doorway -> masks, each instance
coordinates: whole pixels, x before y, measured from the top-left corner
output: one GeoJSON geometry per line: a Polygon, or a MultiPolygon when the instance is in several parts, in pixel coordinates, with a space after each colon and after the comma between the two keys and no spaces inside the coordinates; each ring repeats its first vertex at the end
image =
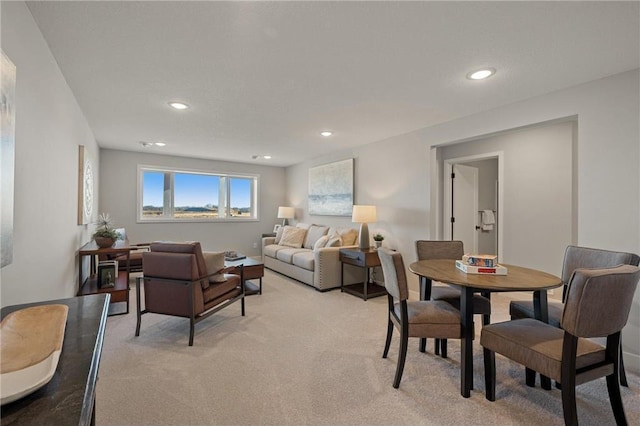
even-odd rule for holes
{"type": "Polygon", "coordinates": [[[502,179],[500,179],[502,166],[502,152],[449,159],[444,161],[443,198],[443,220],[444,240],[459,240],[463,241],[465,252],[470,253],[496,254],[500,260],[502,254],[501,233],[501,223],[502,209],[501,205],[502,179]]]}

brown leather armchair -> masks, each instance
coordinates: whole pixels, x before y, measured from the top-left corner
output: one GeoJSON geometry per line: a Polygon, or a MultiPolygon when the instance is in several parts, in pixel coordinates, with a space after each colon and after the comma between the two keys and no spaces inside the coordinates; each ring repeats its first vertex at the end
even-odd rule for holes
{"type": "Polygon", "coordinates": [[[143,276],[137,279],[136,293],[137,299],[137,323],[135,336],[139,336],[142,315],[146,313],[155,313],[190,318],[190,329],[189,346],[193,345],[195,324],[237,301],[241,301],[241,313],[245,316],[245,307],[244,303],[245,291],[242,266],[227,268],[208,274],[201,247],[199,242],[181,243],[167,243],[158,242],[150,244],[150,251],[143,254],[143,276]],[[217,282],[209,281],[212,276],[222,276],[224,280],[217,282]],[[141,292],[144,288],[144,310],[141,305],[141,292]]]}

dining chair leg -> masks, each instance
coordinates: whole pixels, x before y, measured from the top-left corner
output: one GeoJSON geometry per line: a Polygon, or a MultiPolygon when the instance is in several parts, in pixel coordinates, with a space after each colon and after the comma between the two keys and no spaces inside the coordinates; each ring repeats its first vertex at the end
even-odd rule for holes
{"type": "Polygon", "coordinates": [[[628,384],[625,371],[623,357],[622,348],[620,344],[619,355],[619,375],[620,383],[622,386],[629,387],[628,384]]]}
{"type": "Polygon", "coordinates": [[[525,370],[525,377],[526,385],[530,387],[535,387],[536,372],[533,370],[526,367],[525,370]]]}
{"type": "Polygon", "coordinates": [[[400,343],[400,351],[398,357],[396,372],[394,380],[393,387],[397,389],[399,386],[402,376],[406,357],[408,342],[408,326],[407,321],[403,321],[402,325],[400,343]]]}
{"type": "Polygon", "coordinates": [[[617,425],[627,425],[620,389],[619,378],[615,373],[606,377],[607,386],[610,402],[617,425]]]}
{"type": "Polygon", "coordinates": [[[441,339],[435,338],[437,339],[434,339],[435,344],[434,351],[435,355],[440,355],[441,339]]]}
{"type": "Polygon", "coordinates": [[[387,358],[388,353],[390,346],[391,341],[394,327],[394,325],[391,319],[392,312],[393,306],[393,298],[391,295],[387,295],[388,297],[389,310],[388,319],[387,335],[384,349],[382,358],[387,358]]]}
{"type": "Polygon", "coordinates": [[[440,339],[441,351],[441,357],[443,358],[447,358],[447,339],[440,339]]]}
{"type": "Polygon", "coordinates": [[[540,377],[541,387],[542,389],[547,390],[551,390],[551,380],[549,377],[541,375],[540,377]]]}
{"type": "Polygon", "coordinates": [[[563,341],[561,372],[561,381],[562,387],[561,391],[563,410],[565,425],[578,425],[575,387],[576,389],[576,358],[578,338],[567,333],[566,332],[563,341]]]}
{"type": "Polygon", "coordinates": [[[426,338],[420,338],[419,341],[419,351],[424,353],[425,351],[426,353],[426,338]]]}
{"type": "Polygon", "coordinates": [[[483,353],[485,376],[485,390],[486,399],[490,401],[495,401],[495,389],[496,385],[495,374],[495,354],[493,351],[483,348],[483,353]]]}
{"type": "Polygon", "coordinates": [[[607,386],[610,402],[617,425],[627,425],[627,423],[620,391],[620,381],[621,373],[619,369],[620,365],[621,346],[620,343],[620,332],[608,337],[606,350],[608,359],[614,359],[614,371],[606,377],[607,386]]]}

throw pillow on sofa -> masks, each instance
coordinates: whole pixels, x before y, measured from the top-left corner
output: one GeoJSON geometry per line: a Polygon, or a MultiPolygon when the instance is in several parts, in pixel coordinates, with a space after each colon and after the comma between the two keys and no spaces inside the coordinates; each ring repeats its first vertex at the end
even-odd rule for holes
{"type": "Polygon", "coordinates": [[[321,237],[326,235],[329,228],[326,226],[313,225],[308,228],[304,242],[302,247],[309,249],[313,249],[316,242],[321,237]]]}
{"type": "Polygon", "coordinates": [[[343,241],[341,237],[338,235],[336,235],[335,234],[331,236],[327,242],[325,247],[340,247],[343,245],[343,241]]]}
{"type": "MultiPolygon", "coordinates": [[[[202,253],[206,265],[207,275],[217,272],[225,268],[225,257],[224,252],[206,252],[206,251],[202,253]]],[[[206,287],[203,284],[203,289],[208,288],[208,282],[214,283],[227,281],[226,280],[223,274],[216,274],[209,277],[206,287]]]]}
{"type": "Polygon", "coordinates": [[[324,235],[317,240],[314,245],[313,248],[314,251],[318,251],[321,248],[325,247],[330,238],[328,235],[324,235]]]}
{"type": "Polygon", "coordinates": [[[284,227],[280,227],[277,232],[276,235],[274,243],[277,244],[279,244],[282,237],[283,231],[284,231],[284,227]]]}
{"type": "Polygon", "coordinates": [[[351,228],[331,228],[328,233],[330,235],[339,235],[342,239],[342,245],[347,246],[355,245],[357,241],[358,237],[358,230],[351,228]]]}
{"type": "Polygon", "coordinates": [[[285,226],[282,235],[279,245],[295,248],[301,248],[306,234],[306,230],[305,229],[289,226],[285,226]]]}

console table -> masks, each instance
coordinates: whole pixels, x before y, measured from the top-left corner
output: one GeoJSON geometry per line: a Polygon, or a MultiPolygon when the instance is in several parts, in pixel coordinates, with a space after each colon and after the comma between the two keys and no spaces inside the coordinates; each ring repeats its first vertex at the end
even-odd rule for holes
{"type": "Polygon", "coordinates": [[[339,257],[341,264],[341,292],[347,292],[362,298],[366,301],[369,298],[382,296],[388,293],[384,287],[370,281],[370,268],[381,265],[376,249],[371,248],[367,249],[351,248],[341,248],[339,251],[339,257]],[[363,283],[344,285],[344,265],[347,264],[362,267],[364,271],[363,283]]]}
{"type": "Polygon", "coordinates": [[[95,393],[110,296],[109,294],[100,294],[3,307],[1,311],[2,318],[14,311],[33,306],[51,304],[63,304],[69,307],[62,351],[55,374],[49,383],[29,395],[3,406],[1,410],[1,424],[6,425],[89,425],[95,424],[95,393]]]}

